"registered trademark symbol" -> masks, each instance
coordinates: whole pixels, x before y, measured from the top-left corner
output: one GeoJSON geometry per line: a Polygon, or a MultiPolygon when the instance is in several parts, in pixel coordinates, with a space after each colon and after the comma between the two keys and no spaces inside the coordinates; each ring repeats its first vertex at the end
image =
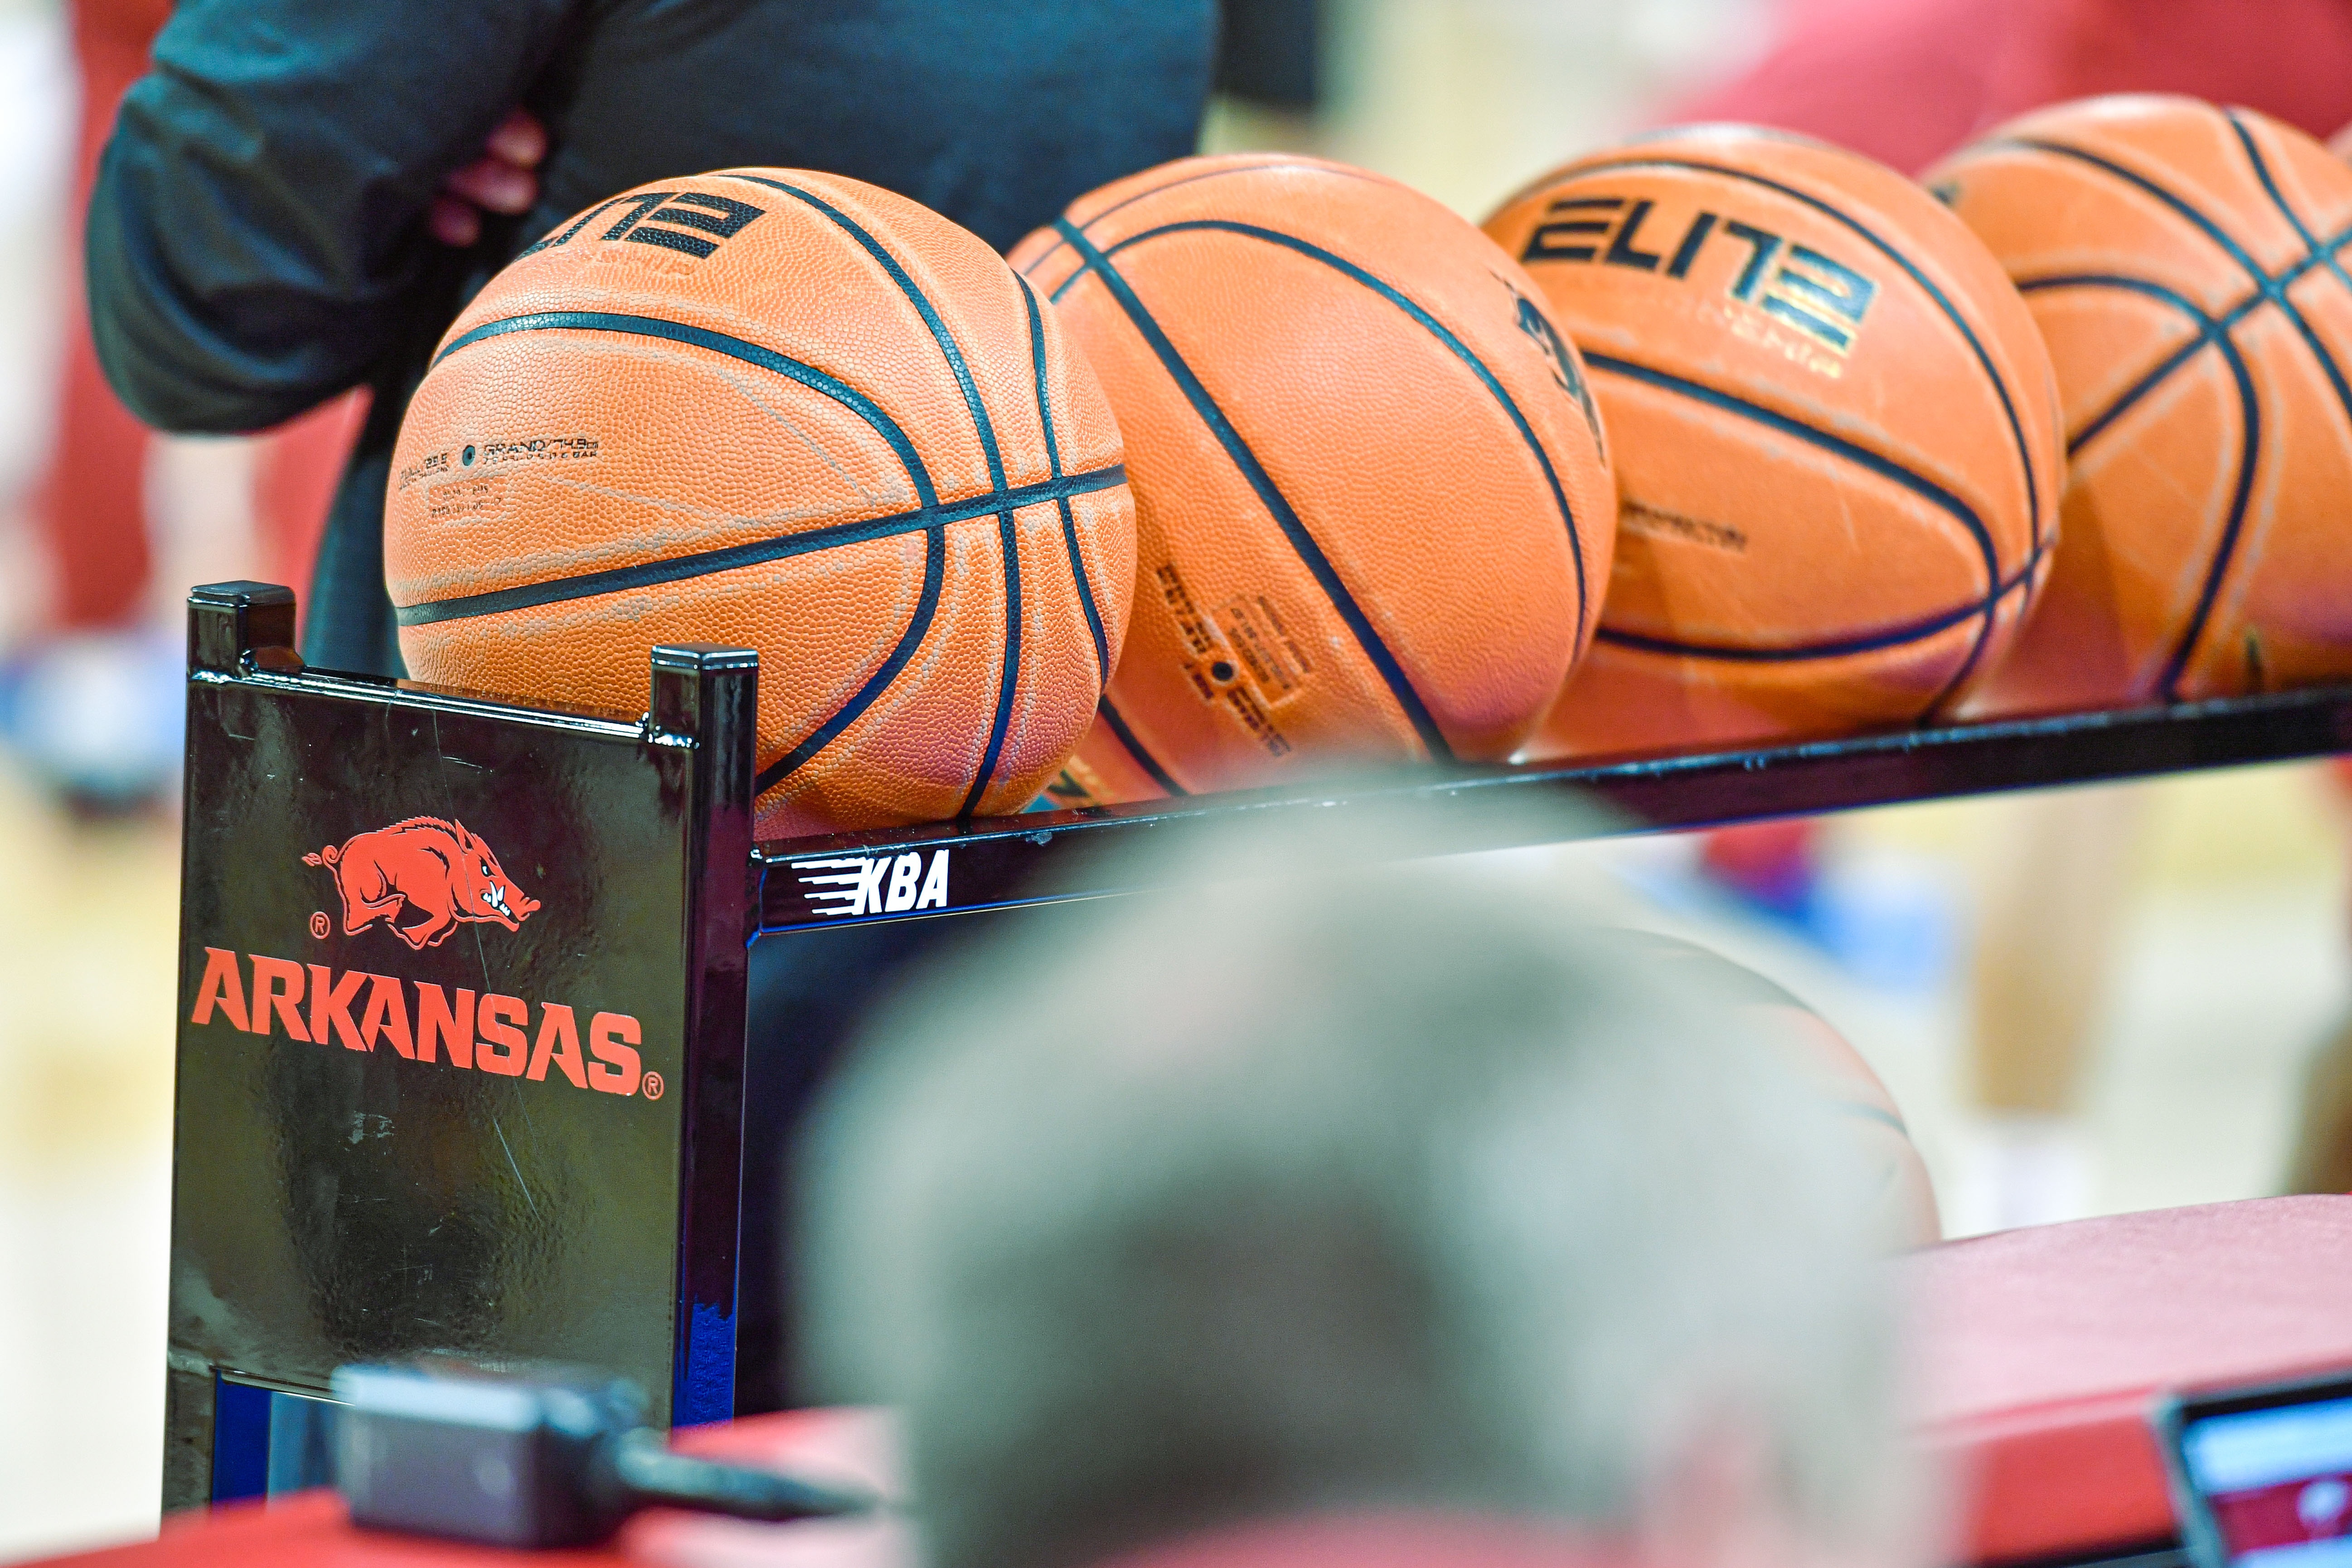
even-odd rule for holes
{"type": "Polygon", "coordinates": [[[310,916],[309,924],[310,933],[315,939],[324,939],[329,936],[331,930],[330,917],[323,911],[315,911],[310,916]]]}
{"type": "Polygon", "coordinates": [[[666,1088],[660,1073],[648,1071],[643,1077],[641,1091],[644,1097],[649,1100],[660,1100],[666,1088]]]}

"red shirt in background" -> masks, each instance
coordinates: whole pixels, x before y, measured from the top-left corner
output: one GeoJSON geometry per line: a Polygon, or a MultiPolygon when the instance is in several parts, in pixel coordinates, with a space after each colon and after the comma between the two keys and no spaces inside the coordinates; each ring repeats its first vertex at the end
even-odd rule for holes
{"type": "Polygon", "coordinates": [[[1778,43],[1746,74],[1675,106],[1674,121],[1741,121],[1804,132],[1865,153],[1908,173],[1918,171],[2009,118],[2047,103],[2116,91],[2174,92],[2259,110],[2326,139],[2352,120],[2352,0],[1788,0],[1778,43]]]}

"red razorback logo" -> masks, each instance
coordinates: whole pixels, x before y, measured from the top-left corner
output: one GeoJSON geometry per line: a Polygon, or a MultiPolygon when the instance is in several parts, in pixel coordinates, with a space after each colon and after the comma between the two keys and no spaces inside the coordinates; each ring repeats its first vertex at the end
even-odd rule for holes
{"type": "Polygon", "coordinates": [[[305,865],[328,867],[334,874],[343,907],[343,932],[353,936],[379,921],[415,951],[439,944],[462,922],[497,921],[511,931],[541,906],[511,883],[490,848],[460,823],[420,816],[353,837],[341,845],[301,857],[305,865]],[[404,909],[424,917],[404,926],[398,921],[404,909]]]}

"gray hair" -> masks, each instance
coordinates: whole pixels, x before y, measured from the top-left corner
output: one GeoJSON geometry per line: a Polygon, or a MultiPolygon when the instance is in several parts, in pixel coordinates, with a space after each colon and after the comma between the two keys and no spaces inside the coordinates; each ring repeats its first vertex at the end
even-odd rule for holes
{"type": "Polygon", "coordinates": [[[1895,1321],[1860,1216],[1870,1184],[1829,1110],[1794,1079],[1756,1023],[1678,971],[1660,980],[1652,947],[1580,923],[1556,900],[1455,861],[1381,869],[1301,863],[1268,877],[1262,857],[1173,889],[1094,909],[1050,952],[1001,945],[937,974],[885,1025],[833,1098],[812,1145],[808,1345],[826,1392],[899,1406],[929,1552],[940,1568],[1056,1568],[1186,1530],[1246,1518],[1358,1505],[1490,1509],[1604,1527],[1624,1521],[1651,1470],[1702,1422],[1736,1415],[1764,1436],[1791,1516],[1823,1540],[1874,1541],[1907,1511],[1894,1434],[1895,1321]]]}

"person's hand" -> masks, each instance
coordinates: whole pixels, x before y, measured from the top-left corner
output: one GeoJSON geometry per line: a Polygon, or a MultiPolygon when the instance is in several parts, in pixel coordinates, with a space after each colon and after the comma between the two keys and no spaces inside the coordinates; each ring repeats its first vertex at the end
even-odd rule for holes
{"type": "Polygon", "coordinates": [[[484,212],[513,216],[528,211],[539,196],[536,169],[547,153],[547,135],[541,124],[528,111],[516,108],[489,133],[481,157],[448,176],[428,211],[428,229],[436,239],[456,248],[472,246],[480,237],[484,212]]]}

